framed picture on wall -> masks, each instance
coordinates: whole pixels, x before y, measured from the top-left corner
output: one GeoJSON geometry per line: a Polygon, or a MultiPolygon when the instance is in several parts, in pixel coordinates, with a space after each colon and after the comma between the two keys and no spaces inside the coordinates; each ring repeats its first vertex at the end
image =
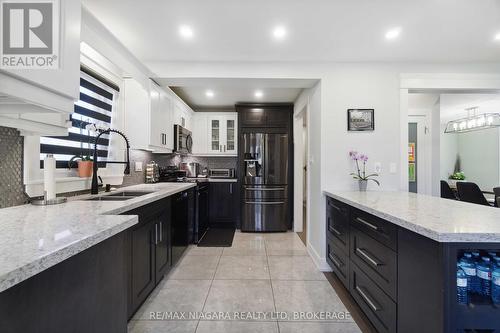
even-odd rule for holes
{"type": "Polygon", "coordinates": [[[347,109],[348,117],[348,131],[374,131],[374,109],[347,109]]]}

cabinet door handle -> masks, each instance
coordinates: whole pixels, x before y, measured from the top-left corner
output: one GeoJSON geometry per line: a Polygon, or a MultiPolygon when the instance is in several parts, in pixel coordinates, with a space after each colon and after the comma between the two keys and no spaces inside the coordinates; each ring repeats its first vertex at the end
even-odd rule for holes
{"type": "Polygon", "coordinates": [[[378,266],[382,266],[382,264],[378,262],[374,259],[362,249],[358,248],[356,248],[356,253],[357,253],[363,257],[370,262],[373,266],[378,267],[378,266]]]}
{"type": "Polygon", "coordinates": [[[233,185],[234,184],[230,183],[230,192],[232,195],[233,191],[233,185]]]}
{"type": "Polygon", "coordinates": [[[162,228],[163,222],[160,222],[159,225],[159,242],[162,242],[163,241],[163,237],[162,228]]]}
{"type": "Polygon", "coordinates": [[[226,152],[226,145],[223,145],[224,149],[224,152],[226,152]]]}
{"type": "Polygon", "coordinates": [[[355,220],[374,230],[377,231],[379,231],[379,228],[371,223],[370,223],[367,221],[359,217],[355,217],[357,218],[355,220]]]}
{"type": "Polygon", "coordinates": [[[158,224],[155,224],[155,245],[158,244],[158,224]]]}
{"type": "Polygon", "coordinates": [[[342,233],[339,231],[334,227],[330,225],[329,226],[329,230],[334,233],[340,236],[342,233]]]}
{"type": "Polygon", "coordinates": [[[372,309],[372,310],[376,312],[380,310],[382,309],[377,305],[377,303],[371,300],[368,296],[363,287],[356,286],[356,290],[364,300],[372,309]]]}
{"type": "Polygon", "coordinates": [[[328,255],[329,257],[335,265],[339,268],[341,268],[343,265],[344,264],[340,262],[335,259],[334,254],[333,256],[330,252],[328,255]]]}

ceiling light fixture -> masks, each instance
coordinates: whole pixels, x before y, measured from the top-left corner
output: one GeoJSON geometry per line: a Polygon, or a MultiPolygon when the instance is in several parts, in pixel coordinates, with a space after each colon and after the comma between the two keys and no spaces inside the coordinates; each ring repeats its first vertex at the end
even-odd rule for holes
{"type": "Polygon", "coordinates": [[[388,40],[393,40],[399,37],[401,33],[401,29],[400,27],[396,27],[396,28],[391,29],[386,32],[385,37],[388,40]]]}
{"type": "Polygon", "coordinates": [[[211,90],[207,90],[205,93],[206,97],[211,98],[215,97],[214,96],[214,92],[211,90]]]}
{"type": "Polygon", "coordinates": [[[474,107],[465,109],[469,115],[467,117],[451,121],[448,122],[444,133],[460,133],[491,128],[496,127],[500,127],[500,113],[492,113],[476,114],[480,107],[474,107]]]}
{"type": "Polygon", "coordinates": [[[193,29],[190,26],[186,25],[181,25],[179,28],[179,32],[180,36],[184,38],[185,39],[191,39],[194,35],[193,29]]]}
{"type": "Polygon", "coordinates": [[[255,90],[254,96],[257,98],[262,98],[263,96],[263,92],[259,90],[257,90],[256,92],[255,90]]]}
{"type": "Polygon", "coordinates": [[[494,41],[500,41],[500,32],[496,34],[494,39],[496,40],[494,41]]]}
{"type": "Polygon", "coordinates": [[[287,32],[285,27],[283,26],[276,26],[273,30],[273,35],[275,39],[279,40],[283,40],[286,36],[287,32]]]}

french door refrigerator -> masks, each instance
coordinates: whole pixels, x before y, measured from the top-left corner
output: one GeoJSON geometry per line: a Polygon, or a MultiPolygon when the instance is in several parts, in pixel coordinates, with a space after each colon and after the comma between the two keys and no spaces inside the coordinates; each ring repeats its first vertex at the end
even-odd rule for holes
{"type": "Polygon", "coordinates": [[[286,231],[288,227],[289,204],[288,199],[288,175],[289,169],[288,160],[288,134],[262,133],[243,133],[241,139],[242,155],[244,162],[242,189],[242,213],[241,230],[265,232],[278,231],[286,231]]]}

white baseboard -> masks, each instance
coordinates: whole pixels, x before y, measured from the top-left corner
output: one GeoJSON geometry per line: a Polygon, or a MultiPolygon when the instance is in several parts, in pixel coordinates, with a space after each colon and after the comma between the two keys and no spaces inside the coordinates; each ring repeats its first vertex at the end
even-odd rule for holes
{"type": "Polygon", "coordinates": [[[313,247],[308,244],[307,248],[308,252],[318,269],[323,272],[331,272],[332,270],[331,268],[326,261],[326,258],[322,257],[319,256],[319,255],[313,247]]]}

